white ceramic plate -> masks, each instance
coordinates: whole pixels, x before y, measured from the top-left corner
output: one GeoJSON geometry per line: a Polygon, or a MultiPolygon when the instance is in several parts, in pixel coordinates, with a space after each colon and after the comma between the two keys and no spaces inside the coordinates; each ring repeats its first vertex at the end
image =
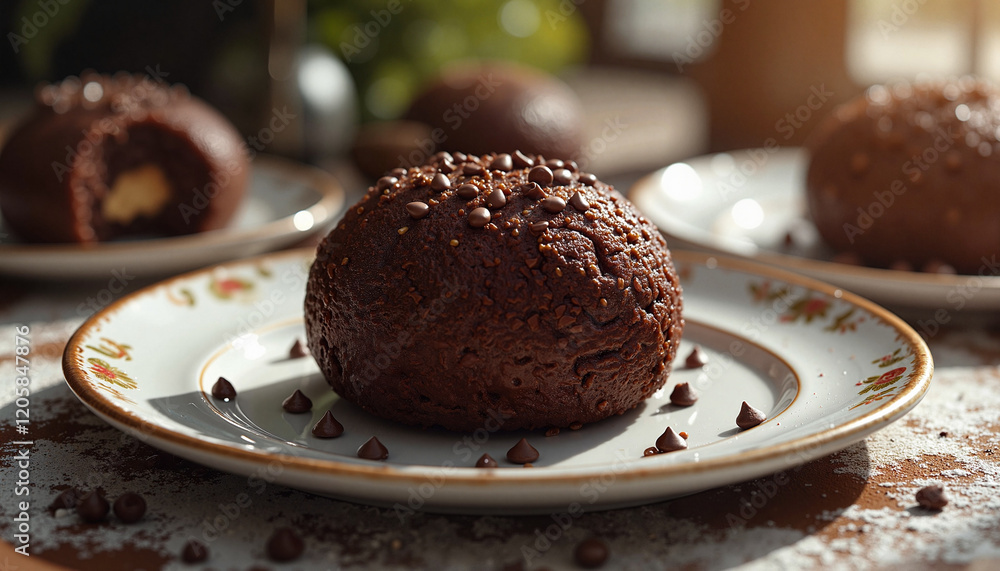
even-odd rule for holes
{"type": "Polygon", "coordinates": [[[1000,309],[1000,258],[994,267],[984,266],[983,275],[940,275],[862,267],[832,262],[833,253],[823,245],[812,223],[808,221],[804,185],[807,156],[802,149],[774,148],[745,150],[699,157],[658,170],[642,179],[631,188],[630,198],[667,236],[683,244],[714,252],[734,255],[788,269],[837,285],[886,305],[905,307],[942,309],[947,311],[967,309],[1000,309]],[[792,245],[786,245],[786,235],[791,231],[793,238],[792,245]]]}
{"type": "MultiPolygon", "coordinates": [[[[87,246],[71,244],[18,244],[9,236],[0,241],[0,274],[47,279],[107,278],[114,271],[133,276],[149,277],[164,276],[228,260],[264,253],[295,244],[318,232],[328,230],[344,205],[344,192],[332,176],[318,169],[278,158],[257,155],[253,163],[248,191],[228,228],[186,236],[156,239],[116,241],[87,246]]],[[[4,229],[0,220],[0,237],[4,236],[4,229]]]]}
{"type": "Polygon", "coordinates": [[[303,334],[302,303],[310,253],[299,250],[238,262],[173,278],[124,298],[89,319],[71,338],[64,356],[64,370],[70,387],[87,406],[114,426],[164,450],[219,469],[350,500],[392,506],[405,515],[409,509],[495,513],[566,512],[641,504],[780,471],[843,448],[900,417],[918,402],[928,387],[933,365],[927,347],[913,330],[884,309],[832,287],[762,266],[683,253],[676,257],[684,288],[686,327],[678,362],[666,388],[628,414],[548,437],[541,431],[517,433],[490,432],[491,424],[470,434],[417,429],[372,417],[330,392],[312,358],[288,359],[288,349],[303,334]],[[688,450],[643,458],[643,453],[668,426],[689,433],[688,450]],[[505,452],[524,435],[542,454],[530,470],[506,462],[505,452]],[[339,439],[321,440],[311,436],[310,427],[329,408],[347,429],[339,439]],[[768,414],[767,422],[741,433],[734,422],[744,399],[768,414]],[[676,382],[692,382],[702,397],[688,409],[669,404],[669,393],[676,382]],[[311,415],[284,414],[280,402],[298,387],[314,401],[311,415]],[[390,450],[385,462],[358,459],[356,449],[374,435],[390,450]],[[209,395],[218,376],[229,378],[239,393],[234,403],[218,402],[209,395]],[[696,343],[708,351],[709,363],[702,369],[684,369],[684,358],[696,343]],[[490,470],[471,467],[484,451],[499,461],[502,467],[490,470]]]}

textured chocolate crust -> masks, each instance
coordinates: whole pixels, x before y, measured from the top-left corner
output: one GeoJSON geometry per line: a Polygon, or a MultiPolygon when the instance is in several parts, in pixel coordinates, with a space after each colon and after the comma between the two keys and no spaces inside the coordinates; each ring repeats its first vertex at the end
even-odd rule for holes
{"type": "Polygon", "coordinates": [[[943,262],[964,273],[976,273],[1000,245],[1000,180],[1000,92],[991,85],[965,77],[956,81],[872,86],[863,95],[839,107],[806,141],[811,157],[807,178],[808,207],[822,238],[837,251],[857,254],[867,265],[924,268],[943,262]]]}
{"type": "Polygon", "coordinates": [[[381,179],[320,244],[308,281],[305,310],[308,345],[329,383],[342,397],[379,416],[411,424],[467,431],[500,425],[507,430],[588,423],[630,410],[665,383],[682,333],[681,289],[665,242],[657,230],[621,194],[587,174],[576,172],[575,164],[549,161],[550,167],[528,167],[543,160],[537,156],[438,154],[422,167],[398,169],[381,179]]]}
{"type": "Polygon", "coordinates": [[[35,112],[16,128],[0,154],[0,208],[9,227],[27,242],[96,242],[129,235],[180,235],[221,228],[230,220],[243,195],[247,183],[248,159],[238,131],[218,112],[179,86],[170,87],[141,76],[119,75],[112,77],[88,74],[38,88],[35,112]],[[155,170],[163,184],[150,184],[147,175],[131,185],[133,197],[112,199],[126,206],[111,218],[105,205],[122,174],[129,176],[155,170]],[[151,186],[160,189],[156,197],[136,198],[133,194],[151,186]],[[151,201],[147,207],[138,209],[126,203],[136,200],[151,201]]]}

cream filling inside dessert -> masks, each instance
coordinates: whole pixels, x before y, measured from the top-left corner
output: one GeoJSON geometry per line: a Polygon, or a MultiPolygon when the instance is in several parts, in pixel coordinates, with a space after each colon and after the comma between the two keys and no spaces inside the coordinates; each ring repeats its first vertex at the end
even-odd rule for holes
{"type": "Polygon", "coordinates": [[[102,215],[105,221],[125,225],[129,224],[139,216],[152,217],[160,212],[172,193],[170,184],[159,166],[148,163],[120,173],[116,178],[108,195],[102,203],[102,215]]]}

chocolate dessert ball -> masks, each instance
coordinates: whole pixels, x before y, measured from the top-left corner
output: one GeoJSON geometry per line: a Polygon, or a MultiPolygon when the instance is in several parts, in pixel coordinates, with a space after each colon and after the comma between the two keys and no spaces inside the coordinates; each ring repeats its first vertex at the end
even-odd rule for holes
{"type": "MultiPolygon", "coordinates": [[[[539,70],[506,63],[492,62],[476,64],[464,63],[448,67],[414,99],[406,115],[407,119],[424,123],[431,127],[431,137],[423,143],[433,143],[438,151],[460,151],[480,154],[518,148],[525,152],[570,158],[578,154],[581,148],[583,115],[582,106],[574,92],[560,80],[539,70]]],[[[421,161],[411,161],[407,164],[417,164],[421,161]]]]}
{"type": "Polygon", "coordinates": [[[518,153],[481,156],[441,153],[420,167],[394,171],[380,179],[321,243],[307,283],[305,317],[309,349],[335,392],[376,415],[406,423],[465,431],[500,426],[506,430],[564,426],[595,421],[631,410],[665,383],[682,333],[681,290],[664,238],[620,193],[577,169],[575,164],[518,153]]]}
{"type": "Polygon", "coordinates": [[[179,86],[170,87],[141,76],[88,74],[38,88],[34,113],[16,128],[0,153],[0,209],[9,227],[27,242],[98,242],[129,235],[181,235],[223,227],[231,218],[246,187],[248,161],[242,140],[232,125],[218,112],[179,86]]]}
{"type": "Polygon", "coordinates": [[[982,258],[996,254],[1000,239],[1000,132],[1000,90],[970,77],[952,81],[871,86],[863,95],[839,107],[806,141],[811,157],[807,177],[808,209],[823,239],[838,252],[859,257],[865,264],[882,267],[912,267],[919,269],[946,263],[961,272],[976,273],[983,264],[982,258]]]}

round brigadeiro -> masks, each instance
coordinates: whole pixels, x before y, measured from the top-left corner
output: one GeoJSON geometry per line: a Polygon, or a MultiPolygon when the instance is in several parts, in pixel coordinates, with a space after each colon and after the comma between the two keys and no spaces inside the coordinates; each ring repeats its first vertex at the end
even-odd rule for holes
{"type": "Polygon", "coordinates": [[[664,385],[682,333],[681,289],[664,237],[623,196],[571,162],[513,151],[479,156],[441,152],[421,166],[395,173],[396,183],[373,186],[320,245],[309,276],[305,304],[308,345],[331,387],[342,397],[376,415],[410,424],[466,431],[495,426],[505,430],[579,426],[629,411],[664,385]],[[415,219],[413,202],[428,205],[415,219]],[[558,178],[537,168],[560,171],[558,178]]]}

